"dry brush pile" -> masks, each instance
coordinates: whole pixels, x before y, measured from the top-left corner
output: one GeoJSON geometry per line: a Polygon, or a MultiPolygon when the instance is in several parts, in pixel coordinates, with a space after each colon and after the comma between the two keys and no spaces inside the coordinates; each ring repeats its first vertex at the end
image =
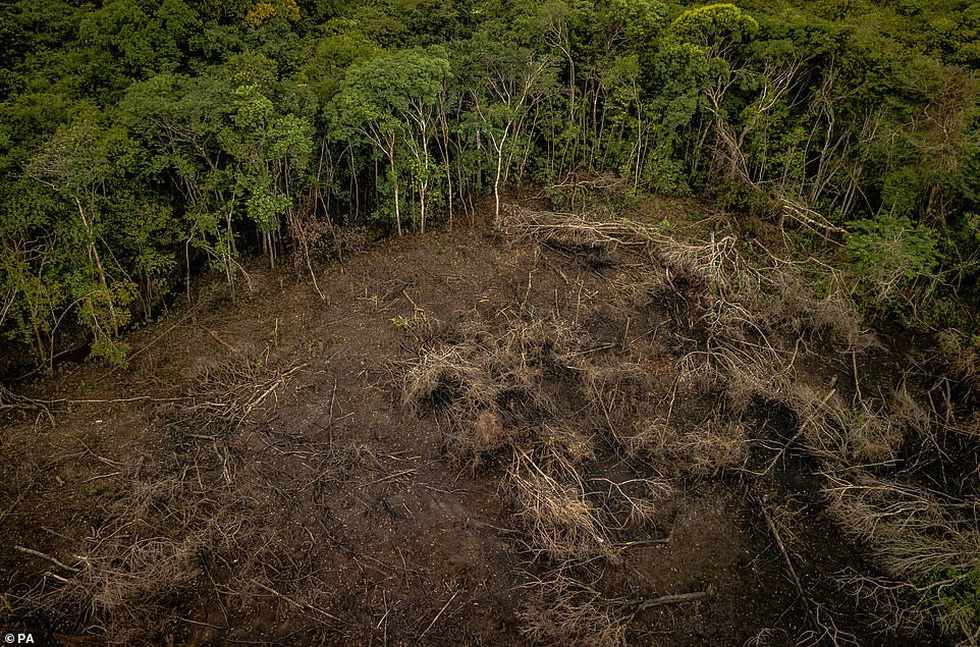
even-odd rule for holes
{"type": "Polygon", "coordinates": [[[501,326],[476,321],[454,331],[433,335],[431,321],[417,318],[413,326],[416,355],[398,365],[404,403],[436,417],[443,429],[447,454],[475,469],[485,465],[502,473],[502,489],[512,504],[529,560],[540,575],[530,585],[532,599],[539,601],[526,610],[524,628],[531,637],[568,644],[621,645],[626,633],[622,602],[600,594],[600,565],[617,561],[618,544],[639,530],[650,530],[657,517],[659,503],[671,494],[671,485],[655,473],[619,480],[585,476],[587,467],[595,466],[602,444],[611,444],[626,455],[628,428],[618,426],[610,410],[611,401],[619,401],[613,410],[637,406],[651,388],[649,376],[563,317],[514,316],[501,326]]]}
{"type": "Polygon", "coordinates": [[[320,610],[331,588],[318,580],[313,564],[280,548],[291,543],[290,529],[278,525],[268,487],[257,487],[248,465],[254,458],[244,427],[253,418],[270,414],[301,365],[284,368],[269,366],[265,358],[242,358],[225,361],[205,371],[193,384],[156,407],[162,428],[170,430],[172,450],[161,457],[148,455],[132,464],[112,463],[119,471],[106,505],[85,536],[78,537],[70,554],[48,554],[23,545],[16,548],[33,564],[43,567],[34,580],[6,592],[0,619],[48,628],[63,635],[98,636],[111,645],[162,644],[201,628],[236,631],[236,619],[266,615],[294,616],[298,611],[313,620],[309,630],[327,637],[342,629],[336,618],[320,610]]]}
{"type": "Polygon", "coordinates": [[[501,225],[512,240],[529,241],[583,261],[590,269],[617,268],[610,281],[623,311],[632,316],[652,306],[666,317],[649,331],[625,331],[621,344],[600,340],[575,318],[555,313],[536,316],[516,306],[504,320],[474,321],[446,332],[422,315],[408,327],[415,355],[399,365],[403,402],[440,421],[449,454],[460,461],[497,468],[521,527],[542,602],[525,613],[525,631],[534,638],[566,644],[623,644],[629,628],[630,600],[650,592],[604,590],[598,564],[615,564],[620,544],[662,522],[672,494],[692,479],[735,476],[753,492],[812,620],[809,640],[837,643],[851,640],[822,605],[808,599],[794,568],[793,532],[781,522],[775,474],[788,453],[802,451],[813,460],[816,489],[806,494],[820,511],[819,523],[832,523],[870,552],[877,572],[845,575],[840,579],[879,615],[883,631],[911,632],[928,622],[973,644],[980,621],[980,556],[975,497],[959,492],[938,492],[924,485],[922,474],[929,468],[910,459],[910,446],[924,446],[939,433],[964,434],[953,418],[927,413],[903,390],[871,397],[856,379],[846,390],[835,375],[877,347],[875,338],[861,329],[861,317],[832,272],[824,274],[831,288],[818,298],[807,279],[808,264],[774,257],[723,233],[699,241],[681,240],[656,227],[577,214],[559,214],[509,207],[501,225]],[[794,424],[786,436],[766,437],[753,426],[753,410],[777,405],[791,412],[794,424]],[[651,364],[664,361],[647,341],[658,334],[673,351],[669,372],[651,370],[651,364]],[[609,456],[630,469],[633,478],[614,480],[601,476],[609,456]]]}

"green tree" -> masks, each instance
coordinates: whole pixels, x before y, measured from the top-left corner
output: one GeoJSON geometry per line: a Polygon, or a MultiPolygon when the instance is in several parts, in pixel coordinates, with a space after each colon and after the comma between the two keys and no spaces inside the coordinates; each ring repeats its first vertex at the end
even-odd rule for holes
{"type": "MultiPolygon", "coordinates": [[[[100,251],[102,240],[99,203],[103,197],[106,185],[122,173],[131,151],[132,144],[119,129],[104,129],[92,118],[83,118],[57,131],[31,160],[28,171],[31,177],[70,200],[76,210],[84,242],[84,252],[70,278],[71,293],[80,307],[81,320],[90,327],[94,338],[93,353],[121,362],[126,347],[117,341],[120,327],[129,322],[130,314],[126,308],[133,299],[134,286],[126,276],[113,276],[100,251]]],[[[76,224],[69,220],[64,226],[76,224]]]]}
{"type": "Polygon", "coordinates": [[[434,106],[450,69],[443,50],[412,49],[373,59],[351,67],[340,91],[327,106],[326,114],[334,140],[344,140],[356,133],[381,150],[387,157],[393,194],[396,231],[402,233],[400,178],[404,170],[399,160],[399,148],[406,147],[416,162],[416,174],[421,173],[425,179],[419,183],[422,204],[420,227],[425,225],[425,195],[431,171],[429,153],[430,141],[434,134],[434,106]]]}

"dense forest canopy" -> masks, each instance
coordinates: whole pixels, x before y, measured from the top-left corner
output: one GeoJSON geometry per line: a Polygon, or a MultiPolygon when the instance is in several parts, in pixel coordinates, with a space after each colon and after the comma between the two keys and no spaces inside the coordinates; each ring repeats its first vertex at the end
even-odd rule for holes
{"type": "Polygon", "coordinates": [[[471,216],[475,199],[493,195],[499,216],[500,196],[523,182],[554,187],[575,178],[615,173],[638,193],[708,194],[726,206],[785,223],[795,246],[819,249],[831,269],[813,279],[816,291],[840,281],[872,311],[896,313],[919,326],[956,326],[962,348],[979,345],[969,305],[975,304],[980,236],[980,85],[980,2],[938,0],[775,2],[700,5],[654,0],[365,0],[277,0],[253,2],[222,0],[15,0],[0,7],[0,325],[9,342],[30,349],[36,364],[50,367],[59,353],[87,338],[95,356],[125,362],[124,329],[151,316],[166,295],[183,293],[192,275],[210,270],[241,281],[243,255],[262,253],[274,265],[288,252],[300,271],[343,248],[358,227],[396,235],[471,216]]]}

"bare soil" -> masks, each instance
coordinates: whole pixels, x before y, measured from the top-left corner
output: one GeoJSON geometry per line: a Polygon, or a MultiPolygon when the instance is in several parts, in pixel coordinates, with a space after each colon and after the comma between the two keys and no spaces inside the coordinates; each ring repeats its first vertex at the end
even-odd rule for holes
{"type": "MultiPolygon", "coordinates": [[[[1,629],[38,631],[42,644],[297,645],[526,645],[522,620],[544,567],[530,555],[492,452],[476,464],[448,456],[445,419],[402,404],[396,363],[411,355],[401,324],[423,311],[444,338],[471,321],[498,328],[514,317],[552,314],[576,322],[598,345],[643,345],[647,371],[669,384],[677,372],[678,350],[690,342],[666,332],[675,310],[653,303],[623,315],[612,279],[625,270],[616,258],[585,259],[579,253],[512,241],[479,227],[394,239],[318,271],[324,298],[290,268],[250,267],[251,290],[243,282],[234,295],[220,281],[198,285],[191,303],[131,335],[132,359],[126,369],[112,370],[93,363],[64,364],[53,379],[16,390],[53,403],[45,409],[6,411],[0,436],[0,595],[1,629]]],[[[804,451],[789,448],[763,488],[739,474],[686,475],[650,522],[616,534],[621,558],[601,568],[603,593],[626,601],[705,591],[698,601],[642,606],[628,624],[629,645],[791,645],[828,640],[811,632],[814,603],[865,645],[946,644],[936,636],[901,637],[876,631],[870,613],[835,585],[834,575],[847,569],[874,571],[859,547],[843,539],[810,492],[813,467],[804,451]],[[786,509],[780,528],[789,528],[782,551],[765,516],[786,509]],[[759,506],[760,496],[774,497],[774,506],[759,506]]],[[[763,402],[752,403],[748,468],[767,465],[799,426],[791,411],[763,402]]],[[[600,442],[589,475],[626,481],[633,473],[611,448],[600,442]]],[[[655,220],[692,205],[666,202],[652,205],[655,220]]],[[[677,415],[694,416],[706,403],[691,401],[677,415]]]]}

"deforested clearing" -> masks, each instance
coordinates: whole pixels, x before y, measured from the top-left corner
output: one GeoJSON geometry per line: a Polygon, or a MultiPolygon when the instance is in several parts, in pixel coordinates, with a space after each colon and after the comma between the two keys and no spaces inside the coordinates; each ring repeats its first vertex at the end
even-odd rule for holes
{"type": "Polygon", "coordinates": [[[4,616],[7,626],[40,629],[61,643],[182,644],[521,644],[942,644],[963,638],[976,623],[975,576],[980,547],[976,521],[976,421],[944,373],[864,325],[846,293],[809,296],[800,287],[804,268],[753,243],[725,216],[708,234],[662,223],[668,211],[676,224],[697,220],[699,203],[653,201],[625,220],[602,209],[560,214],[534,199],[507,201],[498,232],[482,226],[385,242],[319,270],[318,288],[294,275],[253,266],[251,289],[232,300],[220,279],[194,291],[192,305],[133,335],[130,365],[109,373],[93,364],[70,365],[34,391],[4,392],[4,616]]]}

